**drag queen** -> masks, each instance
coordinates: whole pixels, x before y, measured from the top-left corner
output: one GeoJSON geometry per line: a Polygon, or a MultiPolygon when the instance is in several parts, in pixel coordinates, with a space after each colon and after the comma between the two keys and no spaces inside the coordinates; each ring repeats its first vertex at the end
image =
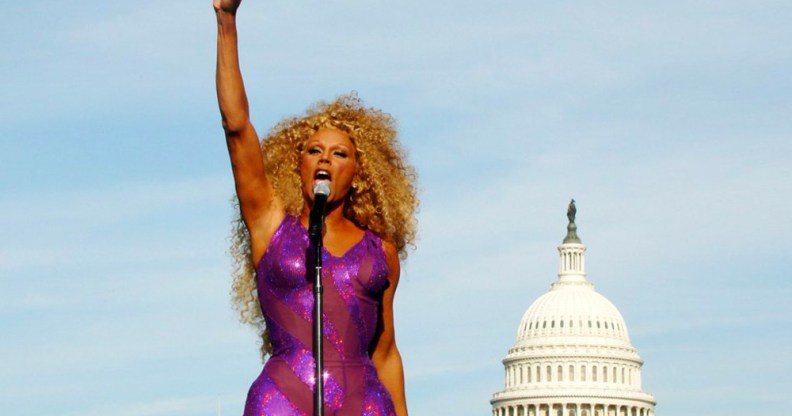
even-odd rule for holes
{"type": "Polygon", "coordinates": [[[316,104],[302,117],[286,119],[275,126],[261,142],[250,120],[247,100],[238,61],[236,15],[241,0],[213,0],[218,24],[217,95],[235,182],[240,217],[236,224],[232,247],[237,266],[233,289],[234,303],[244,320],[260,329],[265,366],[249,390],[244,416],[311,415],[315,365],[311,349],[313,297],[310,269],[312,252],[306,227],[314,198],[313,189],[318,181],[328,181],[330,189],[325,221],[323,259],[324,309],[325,413],[329,415],[407,415],[402,360],[394,338],[393,300],[399,279],[400,261],[415,238],[415,176],[396,139],[394,120],[387,114],[364,106],[354,93],[329,102],[316,104]]]}

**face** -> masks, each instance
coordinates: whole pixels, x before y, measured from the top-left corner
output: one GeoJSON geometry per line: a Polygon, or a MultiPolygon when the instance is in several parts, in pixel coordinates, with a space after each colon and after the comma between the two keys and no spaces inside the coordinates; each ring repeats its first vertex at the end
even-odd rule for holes
{"type": "Polygon", "coordinates": [[[329,128],[322,128],[305,142],[300,161],[300,174],[303,186],[303,193],[309,201],[313,201],[313,189],[317,181],[325,180],[330,182],[330,192],[327,202],[331,203],[344,200],[349,192],[357,170],[357,162],[355,152],[355,147],[348,135],[340,130],[329,128]]]}

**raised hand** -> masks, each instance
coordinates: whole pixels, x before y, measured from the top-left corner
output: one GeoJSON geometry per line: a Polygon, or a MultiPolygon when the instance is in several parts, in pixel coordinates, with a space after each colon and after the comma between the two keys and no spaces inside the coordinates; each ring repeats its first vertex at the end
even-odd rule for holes
{"type": "Polygon", "coordinates": [[[234,14],[238,8],[242,0],[213,0],[213,6],[216,12],[224,12],[234,14]]]}

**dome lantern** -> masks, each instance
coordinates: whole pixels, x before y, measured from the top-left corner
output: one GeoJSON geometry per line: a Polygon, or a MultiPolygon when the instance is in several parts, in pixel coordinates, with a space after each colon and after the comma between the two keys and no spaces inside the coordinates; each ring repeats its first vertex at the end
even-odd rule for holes
{"type": "Polygon", "coordinates": [[[575,223],[576,211],[575,202],[573,198],[568,206],[567,215],[569,222],[567,228],[567,234],[562,243],[558,248],[560,255],[560,261],[559,280],[554,286],[567,283],[574,284],[591,285],[586,281],[585,266],[585,258],[584,256],[586,249],[577,234],[577,227],[575,223]]]}

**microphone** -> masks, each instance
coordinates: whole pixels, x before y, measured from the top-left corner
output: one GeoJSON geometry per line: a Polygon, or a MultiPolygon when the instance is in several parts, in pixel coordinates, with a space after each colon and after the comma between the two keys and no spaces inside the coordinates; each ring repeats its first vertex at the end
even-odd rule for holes
{"type": "Polygon", "coordinates": [[[314,199],[309,218],[309,237],[314,241],[321,241],[325,207],[330,191],[329,181],[320,181],[315,184],[313,191],[314,195],[314,199]]]}

